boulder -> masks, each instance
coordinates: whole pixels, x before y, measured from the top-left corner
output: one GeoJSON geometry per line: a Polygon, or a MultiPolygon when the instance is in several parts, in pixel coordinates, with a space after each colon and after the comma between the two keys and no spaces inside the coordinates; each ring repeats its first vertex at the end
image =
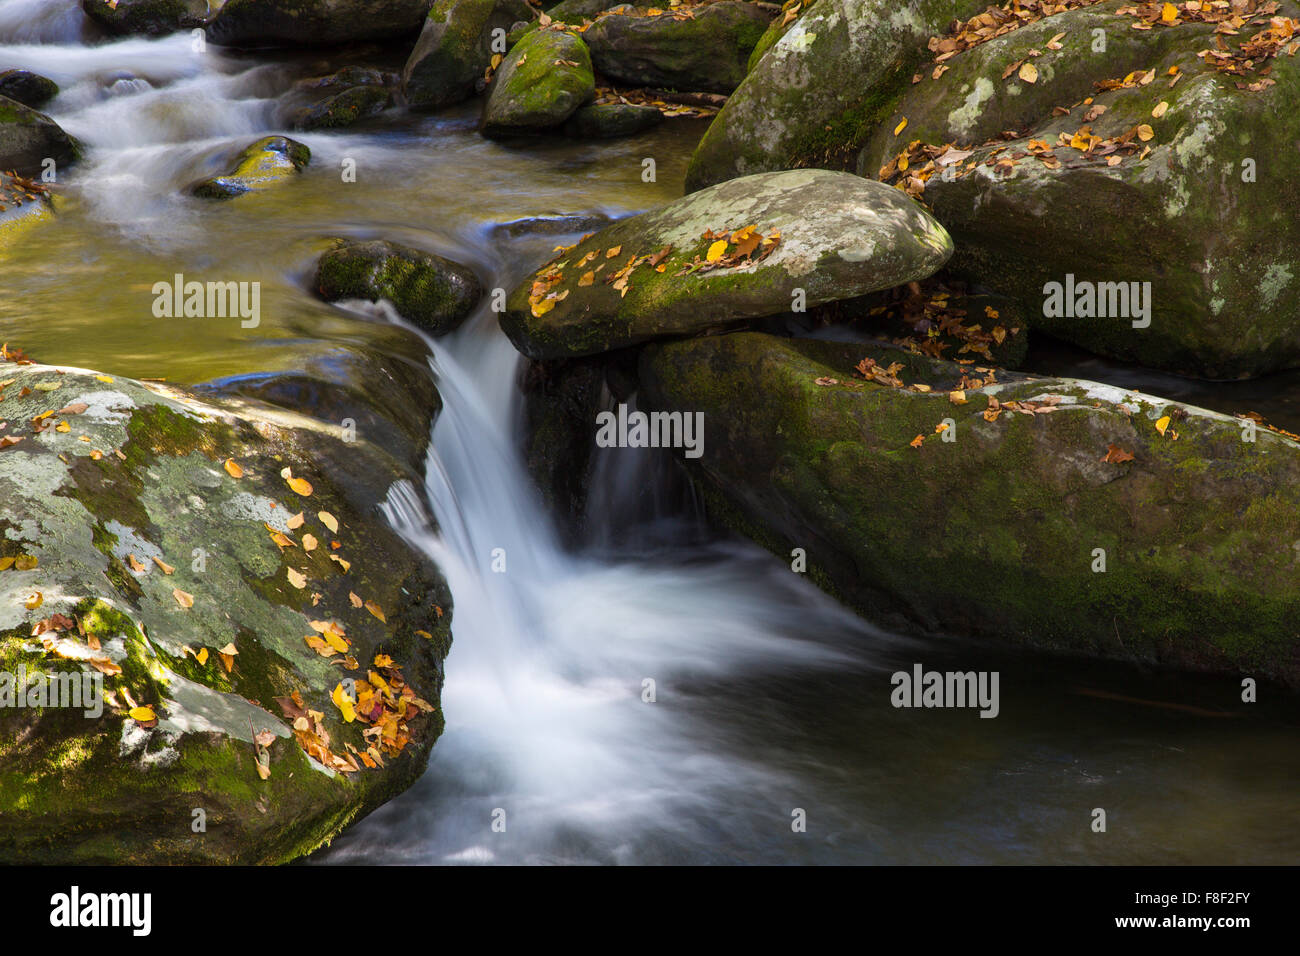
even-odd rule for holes
{"type": "Polygon", "coordinates": [[[438,109],[469,98],[480,91],[494,52],[492,44],[494,30],[509,31],[516,22],[536,20],[536,11],[523,0],[436,0],[428,11],[422,30],[403,71],[402,91],[412,109],[438,109]]]}
{"type": "Polygon", "coordinates": [[[331,129],[346,127],[379,114],[393,104],[393,94],[383,86],[358,85],[334,94],[310,106],[304,107],[295,114],[293,121],[294,128],[300,130],[331,129]]]}
{"type": "Polygon", "coordinates": [[[42,173],[45,159],[53,159],[60,168],[80,158],[82,148],[80,144],[47,115],[4,96],[0,96],[0,171],[15,172],[22,176],[34,177],[42,173]]]}
{"type": "Polygon", "coordinates": [[[25,70],[11,69],[0,71],[0,96],[13,100],[25,106],[35,109],[40,107],[58,94],[59,90],[58,85],[46,77],[25,70]]]}
{"type": "Polygon", "coordinates": [[[347,299],[388,300],[401,315],[436,335],[454,331],[471,313],[482,295],[481,285],[471,269],[443,257],[384,240],[368,241],[342,241],[338,247],[321,257],[314,282],[318,291],[328,301],[347,299]]]}
{"type": "Polygon", "coordinates": [[[816,0],[789,0],[782,7],[782,12],[772,19],[768,27],[752,50],[748,59],[746,73],[750,72],[765,53],[781,39],[800,15],[805,13],[816,0]]]}
{"type": "Polygon", "coordinates": [[[564,252],[518,286],[509,297],[500,323],[518,349],[533,358],[556,358],[602,352],[665,336],[695,335],[754,319],[855,296],[928,277],[951,255],[951,242],[942,227],[919,205],[895,189],[847,174],[821,170],[797,170],[749,177],[725,183],[608,227],[564,252]]]}
{"type": "Polygon", "coordinates": [[[1289,164],[1268,159],[1289,154],[1300,139],[1300,115],[1285,106],[1300,95],[1300,62],[1292,54],[1299,5],[1284,3],[1274,23],[1261,11],[1226,35],[1216,32],[1229,10],[1195,13],[1173,6],[1176,20],[1143,31],[1134,7],[1113,1],[1046,18],[959,52],[936,80],[928,69],[875,131],[860,155],[858,171],[918,190],[954,237],[953,274],[997,288],[1020,302],[1031,326],[1101,354],[1184,374],[1218,379],[1246,377],[1300,365],[1300,324],[1294,304],[1300,293],[1300,225],[1289,211],[1300,203],[1300,177],[1289,164]],[[913,144],[910,170],[899,176],[895,158],[913,144]],[[962,149],[960,162],[939,165],[949,143],[962,149]]]}
{"type": "Polygon", "coordinates": [[[202,180],[190,188],[192,193],[201,198],[224,200],[275,186],[298,174],[310,162],[310,149],[303,144],[283,136],[270,136],[253,143],[237,156],[226,174],[202,180]]]}
{"type": "Polygon", "coordinates": [[[86,16],[112,35],[129,35],[161,36],[183,29],[203,26],[209,11],[209,0],[82,0],[81,5],[86,16]]]}
{"type": "Polygon", "coordinates": [[[632,135],[658,125],[663,119],[663,113],[655,107],[621,103],[587,105],[577,110],[564,124],[563,131],[566,135],[581,139],[613,138],[632,135]]]}
{"type": "Polygon", "coordinates": [[[428,0],[227,0],[207,28],[208,39],[219,45],[252,48],[276,47],[325,46],[413,37],[419,30],[428,10],[428,0]]]}
{"type": "Polygon", "coordinates": [[[792,548],[805,549],[810,577],[870,618],[973,639],[998,639],[1028,646],[1300,683],[1300,595],[1294,587],[1300,527],[1300,443],[1224,415],[1097,383],[989,372],[888,349],[740,333],[650,346],[643,353],[639,377],[645,404],[658,411],[704,414],[703,456],[687,460],[715,517],[760,541],[787,560],[792,548]],[[872,382],[855,368],[871,359],[872,382]],[[879,383],[892,373],[902,387],[879,383]]]}
{"type": "Polygon", "coordinates": [[[544,29],[527,34],[506,56],[495,75],[484,110],[481,129],[485,136],[498,137],[546,131],[562,125],[576,110],[594,97],[595,87],[591,61],[587,47],[577,35],[563,30],[544,29]]]}
{"type": "Polygon", "coordinates": [[[954,18],[965,18],[984,9],[988,0],[912,0],[900,6],[897,0],[817,0],[757,62],[716,117],[694,153],[685,178],[688,192],[742,175],[805,166],[851,168],[859,148],[910,83],[916,69],[929,56],[925,47],[930,36],[943,32],[954,18]]]}
{"type": "Polygon", "coordinates": [[[749,56],[770,23],[771,14],[751,3],[724,0],[691,9],[691,16],[668,8],[653,15],[604,13],[583,33],[597,71],[616,81],[632,85],[730,94],[745,77],[749,56]]]}
{"type": "Polygon", "coordinates": [[[186,391],[77,369],[7,363],[5,407],[11,426],[0,455],[0,668],[0,695],[11,695],[0,711],[0,852],[9,862],[56,864],[253,864],[286,862],[309,852],[419,778],[443,723],[437,704],[449,638],[449,594],[438,569],[379,520],[376,508],[396,483],[418,480],[414,473],[364,437],[352,442],[319,420],[257,404],[203,401],[186,391]],[[192,831],[196,810],[203,810],[206,832],[192,831]],[[25,706],[16,704],[18,680],[27,685],[25,706]]]}

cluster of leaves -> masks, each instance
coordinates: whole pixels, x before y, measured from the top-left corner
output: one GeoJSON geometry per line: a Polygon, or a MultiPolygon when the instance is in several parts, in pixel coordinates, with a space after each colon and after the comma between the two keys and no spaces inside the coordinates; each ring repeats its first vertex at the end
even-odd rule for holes
{"type": "Polygon", "coordinates": [[[620,89],[615,86],[597,86],[594,105],[610,105],[619,104],[639,106],[654,106],[665,117],[707,118],[717,114],[726,98],[722,96],[717,96],[720,105],[711,105],[702,101],[689,103],[671,102],[663,97],[659,92],[646,89],[620,89]]]}
{"type": "Polygon", "coordinates": [[[702,257],[698,255],[674,275],[678,277],[699,272],[706,272],[726,268],[733,268],[761,261],[771,254],[779,245],[781,238],[780,230],[774,230],[769,234],[764,234],[757,226],[751,225],[738,230],[717,232],[711,229],[701,235],[701,241],[709,244],[702,257]]]}
{"type": "MultiPolygon", "coordinates": [[[[932,36],[928,42],[928,50],[935,54],[933,79],[938,79],[947,68],[939,69],[945,62],[960,53],[1042,19],[1068,10],[1092,6],[1102,0],[1008,0],[1000,6],[993,6],[965,21],[954,20],[946,36],[932,36]]],[[[918,73],[912,82],[920,82],[921,77],[918,73]]]]}
{"type": "Polygon", "coordinates": [[[31,179],[20,176],[14,171],[0,172],[0,213],[10,208],[18,208],[27,203],[49,194],[48,187],[31,179]]]}
{"type": "Polygon", "coordinates": [[[912,282],[893,291],[891,301],[871,309],[870,317],[889,319],[910,329],[912,336],[892,339],[893,343],[913,353],[941,359],[954,342],[961,342],[955,355],[976,354],[991,362],[995,361],[990,348],[1002,345],[1008,337],[1019,334],[1019,327],[1008,328],[999,322],[1000,313],[991,306],[985,306],[982,320],[968,324],[969,311],[962,307],[962,298],[953,299],[953,293],[945,285],[912,282]]]}

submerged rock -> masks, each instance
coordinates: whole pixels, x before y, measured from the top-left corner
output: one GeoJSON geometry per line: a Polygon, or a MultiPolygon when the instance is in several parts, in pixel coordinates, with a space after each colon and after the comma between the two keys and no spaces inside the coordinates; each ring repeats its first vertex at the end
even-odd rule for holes
{"type": "Polygon", "coordinates": [[[543,131],[562,125],[576,110],[594,97],[595,86],[590,55],[586,46],[576,34],[558,30],[546,29],[532,32],[519,41],[502,62],[494,78],[483,115],[482,132],[488,136],[504,136],[543,131]]]}
{"type": "Polygon", "coordinates": [[[770,23],[770,14],[751,3],[723,0],[693,9],[694,16],[678,18],[677,11],[669,9],[653,15],[608,13],[599,17],[582,36],[589,46],[595,67],[604,76],[636,86],[668,87],[681,90],[731,93],[745,77],[749,56],[770,23]]]}
{"type": "Polygon", "coordinates": [[[59,87],[55,82],[43,76],[26,70],[11,69],[0,71],[0,96],[13,100],[25,106],[35,109],[43,105],[59,93],[59,87]]]}
{"type": "Polygon", "coordinates": [[[530,276],[511,293],[500,322],[519,350],[534,358],[553,358],[602,352],[665,336],[694,335],[754,319],[850,297],[928,277],[951,255],[951,243],[942,227],[919,205],[897,190],[847,174],[820,170],[797,170],[737,179],[620,222],[591,236],[530,276]],[[753,226],[756,234],[736,242],[734,234],[753,226]],[[710,250],[729,261],[708,263],[710,250]]]}
{"type": "Polygon", "coordinates": [[[481,297],[481,285],[472,270],[446,258],[385,240],[345,241],[337,248],[323,255],[319,263],[315,281],[318,292],[328,301],[346,299],[389,300],[400,314],[438,336],[453,331],[469,316],[481,297]]]}
{"type": "Polygon", "coordinates": [[[428,10],[428,0],[227,0],[207,28],[208,38],[215,44],[250,48],[292,46],[325,46],[369,41],[398,39],[416,35],[428,10]]]}
{"type": "Polygon", "coordinates": [[[202,26],[210,10],[209,0],[82,0],[81,5],[87,16],[106,31],[115,35],[135,35],[158,36],[169,34],[181,29],[202,26]]]}
{"type": "Polygon", "coordinates": [[[239,154],[226,174],[205,179],[191,187],[191,192],[196,196],[209,199],[230,199],[249,192],[261,190],[283,182],[300,172],[310,162],[310,149],[303,144],[283,136],[270,136],[253,143],[239,154]]]}
{"type": "Polygon", "coordinates": [[[1007,640],[1042,648],[1300,682],[1295,542],[1300,540],[1300,443],[1228,416],[1097,383],[996,373],[996,383],[975,388],[964,376],[984,379],[988,373],[895,350],[740,333],[650,346],[642,355],[640,387],[648,405],[663,412],[704,413],[704,456],[688,461],[715,516],[785,557],[802,547],[812,579],[866,615],[967,637],[1007,640]],[[902,388],[869,383],[854,368],[865,358],[885,370],[897,361],[902,388]]]}
{"type": "Polygon", "coordinates": [[[613,138],[635,134],[658,125],[663,119],[663,113],[656,107],[619,103],[584,105],[565,122],[563,130],[566,135],[581,139],[613,138]]]}
{"type": "Polygon", "coordinates": [[[988,0],[916,0],[900,7],[896,0],[817,0],[757,62],[716,117],[694,153],[685,179],[688,192],[739,176],[801,166],[850,167],[858,149],[904,91],[921,61],[932,58],[925,47],[930,36],[944,33],[953,18],[966,18],[985,9],[988,0]]]}
{"type": "Polygon", "coordinates": [[[429,9],[420,35],[403,71],[402,90],[412,109],[438,109],[469,98],[481,90],[484,77],[493,57],[492,38],[494,30],[508,32],[516,22],[536,20],[536,11],[523,0],[436,0],[429,9]]]}
{"type": "Polygon", "coordinates": [[[307,854],[418,778],[443,724],[438,706],[442,660],[449,646],[448,591],[438,569],[378,521],[376,507],[393,484],[416,476],[365,438],[348,442],[335,425],[263,406],[207,403],[179,390],[80,370],[6,364],[8,437],[21,439],[0,452],[0,672],[22,675],[30,688],[71,682],[87,694],[74,708],[67,697],[0,708],[0,852],[8,861],[74,864],[279,863],[307,854]],[[191,830],[196,808],[205,816],[206,833],[191,830]],[[390,682],[384,693],[371,672],[390,682]]]}
{"type": "Polygon", "coordinates": [[[45,160],[52,159],[58,168],[71,163],[81,156],[81,145],[47,115],[4,96],[0,96],[0,171],[15,172],[22,176],[35,177],[43,171],[45,160]]]}
{"type": "Polygon", "coordinates": [[[1264,159],[1291,153],[1300,139],[1300,115],[1288,106],[1300,96],[1300,61],[1287,54],[1298,4],[1284,4],[1276,27],[1262,14],[1225,36],[1214,22],[1185,22],[1139,31],[1114,1],[1058,14],[975,46],[945,61],[949,69],[910,88],[861,151],[859,173],[874,177],[914,140],[941,148],[950,143],[974,152],[944,175],[930,175],[922,197],[954,236],[953,272],[1016,297],[1031,325],[1092,351],[1153,367],[1210,378],[1237,378],[1300,365],[1300,223],[1290,211],[1300,206],[1300,179],[1291,164],[1264,159]],[[1200,54],[1211,47],[1235,72],[1219,72],[1200,54]],[[1018,61],[1032,72],[1002,74],[1018,61]],[[1052,49],[1048,41],[1063,31],[1067,36],[1052,49]],[[909,123],[897,136],[892,133],[904,115],[909,123]],[[1060,105],[1081,104],[1063,116],[1060,105]]]}

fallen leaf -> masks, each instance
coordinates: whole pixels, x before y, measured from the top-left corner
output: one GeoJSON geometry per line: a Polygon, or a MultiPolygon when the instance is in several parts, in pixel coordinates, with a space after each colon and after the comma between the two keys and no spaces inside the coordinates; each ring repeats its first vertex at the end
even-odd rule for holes
{"type": "Polygon", "coordinates": [[[1020,68],[1018,75],[1021,80],[1027,83],[1034,84],[1038,78],[1038,71],[1035,65],[1031,61],[1026,61],[1020,68]]]}
{"type": "Polygon", "coordinates": [[[244,474],[243,468],[236,462],[229,458],[224,461],[224,468],[231,477],[237,479],[242,478],[244,474]]]}
{"type": "Polygon", "coordinates": [[[1135,460],[1134,455],[1114,444],[1109,444],[1107,452],[1101,461],[1116,464],[1135,460]]]}
{"type": "Polygon", "coordinates": [[[382,609],[375,601],[366,601],[364,605],[365,607],[371,614],[382,622],[386,623],[386,618],[382,609]]]}
{"type": "Polygon", "coordinates": [[[193,608],[194,600],[192,595],[176,587],[172,593],[174,598],[180,607],[188,609],[193,608]]]}
{"type": "Polygon", "coordinates": [[[324,526],[333,533],[337,533],[339,525],[336,519],[331,513],[324,511],[319,511],[316,516],[324,526]]]}

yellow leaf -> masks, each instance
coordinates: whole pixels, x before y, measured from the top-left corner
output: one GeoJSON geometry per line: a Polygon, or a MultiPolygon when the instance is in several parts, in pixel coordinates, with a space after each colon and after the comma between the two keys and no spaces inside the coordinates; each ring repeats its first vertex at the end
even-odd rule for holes
{"type": "Polygon", "coordinates": [[[1162,101],[1152,111],[1152,117],[1157,119],[1163,116],[1167,111],[1169,107],[1169,103],[1166,101],[1162,101]]]}
{"type": "Polygon", "coordinates": [[[894,129],[894,135],[897,136],[905,129],[908,124],[908,120],[905,116],[897,125],[894,129]]]}
{"type": "Polygon", "coordinates": [[[594,271],[586,271],[580,278],[578,282],[578,287],[587,287],[593,285],[595,276],[594,271]]]}
{"type": "Polygon", "coordinates": [[[44,600],[42,592],[36,591],[28,595],[24,602],[24,606],[29,610],[34,610],[42,606],[44,600]]]}
{"type": "Polygon", "coordinates": [[[286,573],[290,584],[296,588],[304,588],[306,584],[306,579],[305,575],[293,568],[286,568],[286,573]]]}
{"type": "Polygon", "coordinates": [[[322,635],[325,641],[338,652],[343,653],[348,650],[349,645],[346,639],[335,633],[331,632],[326,632],[322,635]]]}
{"type": "Polygon", "coordinates": [[[9,557],[0,557],[0,571],[6,570],[15,562],[15,558],[11,556],[9,557]]]}
{"type": "Polygon", "coordinates": [[[324,511],[319,511],[317,517],[325,527],[333,533],[337,533],[339,525],[336,519],[331,513],[324,511]]]}
{"type": "Polygon", "coordinates": [[[1162,7],[1161,20],[1166,23],[1173,23],[1178,21],[1178,12],[1176,6],[1171,3],[1165,2],[1162,7]]]}
{"type": "Polygon", "coordinates": [[[706,254],[706,258],[708,262],[717,262],[725,255],[728,244],[726,240],[722,239],[711,244],[706,254]]]}
{"type": "Polygon", "coordinates": [[[134,720],[141,723],[147,723],[157,720],[156,714],[150,706],[138,706],[130,709],[129,716],[134,720]]]}
{"type": "Polygon", "coordinates": [[[554,299],[545,298],[532,302],[531,311],[534,317],[540,317],[554,309],[555,303],[554,299]]]}
{"type": "Polygon", "coordinates": [[[1026,83],[1035,84],[1038,78],[1038,71],[1035,65],[1031,61],[1026,61],[1021,67],[1018,74],[1020,79],[1026,83]]]}
{"type": "Polygon", "coordinates": [[[108,384],[114,383],[113,377],[105,375],[96,375],[95,378],[99,381],[108,384]]]}
{"type": "Polygon", "coordinates": [[[386,618],[382,609],[378,604],[373,601],[366,601],[364,606],[371,614],[382,622],[386,623],[386,618]]]}
{"type": "Polygon", "coordinates": [[[35,556],[28,554],[20,554],[14,560],[14,569],[21,571],[34,569],[38,564],[38,560],[35,556]]]}
{"type": "Polygon", "coordinates": [[[201,665],[205,665],[209,657],[209,651],[205,646],[197,652],[195,656],[196,661],[201,665]]]}
{"type": "Polygon", "coordinates": [[[949,392],[949,399],[951,403],[959,405],[968,403],[964,390],[954,390],[949,392]]]}
{"type": "Polygon", "coordinates": [[[341,681],[335,688],[331,696],[332,700],[342,713],[344,721],[349,723],[355,721],[355,713],[352,701],[344,691],[341,681]]]}
{"type": "Polygon", "coordinates": [[[1171,417],[1166,415],[1156,421],[1155,426],[1159,434],[1163,437],[1171,421],[1171,417]]]}
{"type": "Polygon", "coordinates": [[[242,467],[232,459],[229,458],[224,461],[224,468],[231,477],[237,479],[242,478],[244,474],[242,467]]]}
{"type": "Polygon", "coordinates": [[[1144,142],[1151,140],[1154,136],[1154,131],[1150,125],[1143,124],[1138,127],[1137,134],[1140,140],[1144,142]]]}

